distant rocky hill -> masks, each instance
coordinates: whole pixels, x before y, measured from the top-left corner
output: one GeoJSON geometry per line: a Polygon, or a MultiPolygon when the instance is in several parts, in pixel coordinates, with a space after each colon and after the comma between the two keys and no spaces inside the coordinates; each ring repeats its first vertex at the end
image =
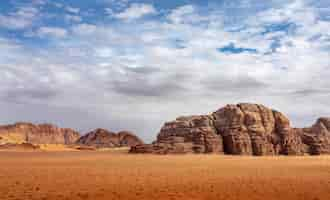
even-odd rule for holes
{"type": "Polygon", "coordinates": [[[125,147],[125,146],[129,147],[143,144],[142,140],[137,137],[137,136],[130,132],[124,131],[122,131],[118,133],[111,132],[107,130],[103,129],[97,129],[93,131],[88,133],[80,138],[76,143],[77,144],[87,146],[92,146],[98,148],[104,148],[121,147],[125,147]]]}
{"type": "Polygon", "coordinates": [[[37,125],[30,123],[25,123],[22,122],[11,125],[0,126],[0,144],[13,143],[11,144],[19,143],[42,144],[73,144],[79,139],[80,135],[79,133],[71,129],[65,128],[60,128],[54,125],[48,124],[43,124],[37,125]]]}
{"type": "Polygon", "coordinates": [[[279,112],[268,108],[262,105],[245,103],[234,105],[228,105],[209,115],[203,115],[180,117],[175,120],[170,122],[166,122],[160,131],[155,142],[151,144],[138,145],[131,148],[130,153],[156,153],[160,154],[177,153],[213,153],[237,155],[254,155],[258,156],[267,155],[300,155],[309,154],[313,155],[326,154],[330,154],[330,118],[320,118],[311,128],[291,128],[290,122],[286,116],[279,112]]]}
{"type": "Polygon", "coordinates": [[[9,125],[0,126],[0,145],[2,148],[23,147],[27,146],[29,144],[39,145],[44,144],[54,144],[75,145],[86,146],[100,148],[122,147],[126,146],[129,147],[137,145],[143,144],[142,140],[132,133],[127,131],[122,131],[118,133],[114,133],[103,129],[97,129],[82,136],[77,132],[72,129],[64,128],[60,128],[54,125],[48,124],[42,124],[38,125],[30,123],[21,122],[9,125]],[[25,144],[20,146],[15,144],[25,144]]]}

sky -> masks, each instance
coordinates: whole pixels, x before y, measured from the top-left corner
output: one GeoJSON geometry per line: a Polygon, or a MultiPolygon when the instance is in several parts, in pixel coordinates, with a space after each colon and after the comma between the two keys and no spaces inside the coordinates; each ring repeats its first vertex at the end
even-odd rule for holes
{"type": "Polygon", "coordinates": [[[0,125],[22,121],[38,123],[53,123],[63,127],[70,127],[84,133],[96,128],[105,128],[113,131],[126,130],[132,131],[148,142],[154,140],[162,124],[183,115],[208,114],[228,104],[243,102],[260,103],[280,111],[290,118],[293,126],[301,127],[311,125],[318,117],[330,115],[330,2],[326,0],[185,0],[167,1],[154,0],[2,0],[0,6],[0,113],[0,125]]]}

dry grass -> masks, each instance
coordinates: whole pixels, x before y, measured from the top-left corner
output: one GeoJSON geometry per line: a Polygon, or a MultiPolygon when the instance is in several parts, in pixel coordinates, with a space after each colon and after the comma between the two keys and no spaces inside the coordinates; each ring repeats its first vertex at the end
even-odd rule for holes
{"type": "Polygon", "coordinates": [[[163,156],[147,155],[129,155],[119,151],[96,151],[94,152],[0,152],[0,200],[78,200],[83,199],[100,200],[125,199],[190,199],[243,200],[247,199],[252,200],[257,199],[264,200],[283,199],[294,200],[330,200],[330,157],[325,156],[319,157],[238,157],[211,155],[163,156]]]}

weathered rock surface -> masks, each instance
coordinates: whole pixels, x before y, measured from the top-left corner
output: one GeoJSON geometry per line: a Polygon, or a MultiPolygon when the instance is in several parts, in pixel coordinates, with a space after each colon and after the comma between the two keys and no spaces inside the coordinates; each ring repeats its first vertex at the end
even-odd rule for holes
{"type": "Polygon", "coordinates": [[[217,133],[213,125],[213,121],[210,116],[204,115],[199,116],[179,117],[174,121],[165,123],[160,132],[157,138],[157,142],[151,145],[139,145],[132,148],[130,152],[144,152],[165,154],[168,153],[223,153],[222,139],[217,133]]]}
{"type": "Polygon", "coordinates": [[[299,129],[295,129],[293,130],[299,134],[302,140],[302,141],[305,145],[305,151],[310,154],[315,155],[326,154],[330,154],[330,118],[319,118],[315,124],[312,127],[308,128],[299,129]]]}
{"type": "Polygon", "coordinates": [[[104,148],[123,147],[129,147],[143,144],[142,140],[132,133],[127,131],[122,131],[118,133],[111,132],[107,130],[103,129],[97,129],[93,131],[88,133],[80,138],[76,143],[76,144],[86,146],[91,146],[97,148],[104,148]]]}
{"type": "Polygon", "coordinates": [[[156,141],[152,144],[140,145],[131,148],[130,153],[156,153],[160,154],[175,153],[222,153],[234,155],[254,155],[258,156],[267,155],[292,155],[315,154],[321,154],[330,153],[330,118],[320,118],[315,125],[310,128],[299,129],[290,127],[290,122],[286,116],[279,112],[268,108],[262,105],[245,103],[235,105],[228,105],[209,115],[204,115],[185,117],[179,117],[174,121],[166,123],[161,129],[156,141]]]}
{"type": "Polygon", "coordinates": [[[42,144],[72,144],[76,142],[80,136],[80,134],[72,129],[64,128],[60,128],[56,126],[49,124],[43,124],[37,125],[30,123],[15,123],[17,124],[10,125],[0,126],[0,144],[11,143],[19,143],[42,144]]]}

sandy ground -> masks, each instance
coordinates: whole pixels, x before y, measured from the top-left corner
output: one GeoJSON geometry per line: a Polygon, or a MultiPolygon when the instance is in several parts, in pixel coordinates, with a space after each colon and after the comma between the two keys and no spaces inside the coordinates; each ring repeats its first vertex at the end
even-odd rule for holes
{"type": "Polygon", "coordinates": [[[256,199],[265,200],[281,199],[296,200],[330,200],[330,157],[326,156],[316,157],[239,157],[211,155],[154,156],[156,155],[129,155],[120,151],[72,152],[65,151],[61,152],[0,152],[0,200],[73,200],[88,199],[92,200],[135,199],[181,199],[252,200],[256,199]]]}

